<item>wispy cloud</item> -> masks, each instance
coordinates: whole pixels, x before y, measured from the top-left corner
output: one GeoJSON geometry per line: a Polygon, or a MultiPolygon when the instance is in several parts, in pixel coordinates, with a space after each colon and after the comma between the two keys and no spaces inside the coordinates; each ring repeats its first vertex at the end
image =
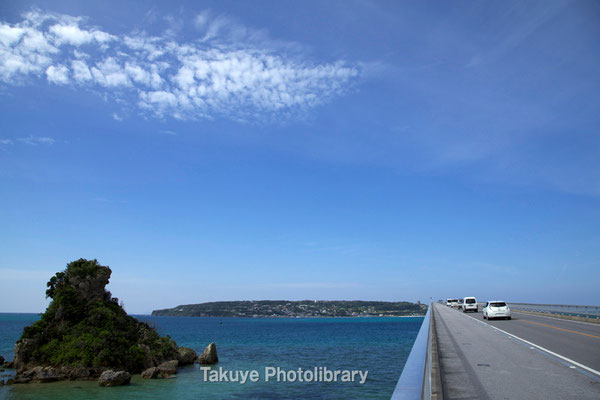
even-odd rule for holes
{"type": "Polygon", "coordinates": [[[168,116],[179,119],[210,119],[221,116],[237,120],[250,120],[287,117],[319,105],[345,93],[359,74],[359,68],[342,61],[325,64],[317,64],[305,59],[289,56],[260,40],[266,36],[259,31],[252,31],[224,16],[214,16],[208,11],[197,15],[193,23],[203,34],[202,40],[195,42],[177,42],[173,29],[160,36],[151,36],[141,33],[126,35],[115,35],[89,25],[84,18],[33,10],[23,16],[23,20],[15,25],[0,22],[0,81],[6,85],[30,83],[32,79],[45,79],[49,84],[91,88],[116,99],[133,96],[139,110],[160,118],[168,116]]]}
{"type": "Polygon", "coordinates": [[[13,144],[13,141],[10,139],[0,139],[0,144],[3,145],[8,145],[13,144]]]}
{"type": "Polygon", "coordinates": [[[17,139],[19,141],[25,144],[30,145],[50,145],[54,144],[55,140],[52,138],[48,137],[44,137],[34,136],[31,135],[26,137],[17,139]]]}
{"type": "Polygon", "coordinates": [[[94,201],[102,203],[112,203],[113,201],[109,199],[102,197],[97,197],[93,199],[94,201]]]}
{"type": "Polygon", "coordinates": [[[203,35],[201,41],[214,43],[218,42],[224,44],[254,43],[258,45],[266,45],[269,47],[277,47],[282,45],[284,47],[297,47],[297,44],[291,43],[283,43],[270,39],[266,31],[249,28],[235,19],[223,14],[216,14],[210,10],[204,10],[194,18],[194,27],[203,35]]]}

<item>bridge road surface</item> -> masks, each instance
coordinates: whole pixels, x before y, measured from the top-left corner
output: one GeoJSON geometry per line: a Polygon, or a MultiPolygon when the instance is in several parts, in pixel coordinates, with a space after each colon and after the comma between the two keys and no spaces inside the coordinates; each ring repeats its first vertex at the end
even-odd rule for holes
{"type": "Polygon", "coordinates": [[[484,320],[481,312],[469,315],[514,335],[536,344],[600,372],[600,324],[594,324],[533,315],[511,310],[513,320],[494,320],[490,321],[484,320]]]}
{"type": "MultiPolygon", "coordinates": [[[[541,331],[539,335],[547,343],[559,345],[565,340],[561,335],[568,333],[573,335],[572,341],[577,341],[584,337],[597,341],[584,342],[583,348],[596,356],[590,356],[593,362],[600,352],[600,339],[590,336],[581,335],[527,322],[528,315],[515,313],[514,319],[498,325],[495,320],[489,324],[481,320],[481,315],[464,314],[441,304],[433,304],[444,399],[538,399],[542,400],[563,399],[600,399],[600,376],[580,368],[549,354],[495,329],[490,325],[495,325],[502,330],[513,322],[517,322],[514,327],[519,333],[528,332],[528,337],[524,339],[538,345],[535,332],[524,327],[530,325],[541,331]],[[551,339],[553,334],[558,335],[556,339],[551,339]]],[[[556,327],[594,335],[596,326],[574,323],[576,329],[563,328],[562,324],[556,327]]],[[[555,325],[555,319],[540,318],[545,325],[555,325]]],[[[580,351],[577,346],[572,346],[572,354],[577,355],[580,351]]],[[[556,346],[552,351],[565,356],[556,346]]]]}

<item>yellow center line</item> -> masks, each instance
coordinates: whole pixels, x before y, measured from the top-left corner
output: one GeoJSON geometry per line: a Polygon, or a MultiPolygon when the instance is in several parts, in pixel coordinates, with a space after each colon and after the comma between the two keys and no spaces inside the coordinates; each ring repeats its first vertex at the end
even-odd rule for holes
{"type": "Polygon", "coordinates": [[[554,326],[528,320],[522,319],[522,321],[528,322],[530,323],[539,325],[555,329],[563,331],[577,334],[581,335],[595,338],[600,339],[600,336],[598,336],[590,334],[580,332],[562,328],[554,326]]]}

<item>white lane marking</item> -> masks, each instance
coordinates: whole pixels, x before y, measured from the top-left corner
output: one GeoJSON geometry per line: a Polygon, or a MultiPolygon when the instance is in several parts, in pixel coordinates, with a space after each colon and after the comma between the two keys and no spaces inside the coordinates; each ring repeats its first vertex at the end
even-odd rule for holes
{"type": "Polygon", "coordinates": [[[574,320],[553,317],[534,314],[525,312],[516,309],[512,311],[519,314],[530,315],[536,317],[551,319],[555,320],[572,322],[582,324],[594,326],[598,327],[600,324],[574,320]]]}
{"type": "Polygon", "coordinates": [[[600,376],[600,371],[595,370],[582,364],[568,358],[543,347],[512,334],[496,327],[479,320],[471,316],[465,315],[461,313],[464,316],[472,319],[477,322],[494,329],[516,339],[545,352],[560,359],[583,369],[596,375],[600,376]]]}

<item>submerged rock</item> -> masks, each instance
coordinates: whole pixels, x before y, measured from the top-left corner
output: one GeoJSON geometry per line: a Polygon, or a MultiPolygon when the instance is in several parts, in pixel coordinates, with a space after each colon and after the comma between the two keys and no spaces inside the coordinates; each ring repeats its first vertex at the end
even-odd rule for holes
{"type": "Polygon", "coordinates": [[[166,378],[170,378],[174,376],[171,376],[177,373],[177,369],[179,365],[179,360],[171,360],[166,362],[162,363],[157,367],[153,367],[149,368],[142,372],[142,378],[147,379],[166,378]]]}
{"type": "Polygon", "coordinates": [[[4,357],[0,355],[0,365],[3,365],[5,361],[5,358],[4,357]]]}
{"type": "Polygon", "coordinates": [[[98,380],[98,384],[105,387],[125,385],[129,384],[131,379],[131,375],[125,371],[119,371],[105,370],[100,376],[98,380]]]}
{"type": "Polygon", "coordinates": [[[55,368],[49,367],[44,367],[38,366],[33,369],[32,382],[46,383],[58,381],[60,378],[59,372],[55,368]]]}
{"type": "Polygon", "coordinates": [[[49,366],[38,366],[28,369],[19,371],[15,377],[15,383],[26,383],[31,382],[46,383],[70,379],[68,380],[88,379],[94,375],[98,376],[98,372],[82,367],[64,367],[56,368],[49,366]]]}
{"type": "Polygon", "coordinates": [[[70,380],[88,379],[94,375],[94,372],[87,368],[83,367],[61,367],[61,374],[70,380]]]}
{"type": "Polygon", "coordinates": [[[32,381],[32,377],[30,376],[26,376],[20,375],[22,376],[17,376],[13,379],[8,380],[13,382],[10,382],[16,384],[21,384],[28,383],[32,381]]]}
{"type": "Polygon", "coordinates": [[[147,369],[142,372],[141,377],[145,379],[154,379],[158,377],[159,373],[159,369],[156,367],[152,367],[147,369]]]}
{"type": "Polygon", "coordinates": [[[160,375],[165,378],[169,377],[169,376],[177,373],[178,364],[179,364],[177,360],[170,360],[159,365],[158,368],[160,375]]]}
{"type": "Polygon", "coordinates": [[[213,341],[207,347],[201,355],[197,358],[198,363],[203,364],[214,364],[218,362],[218,358],[217,354],[216,345],[213,341]]]}
{"type": "Polygon", "coordinates": [[[186,365],[193,364],[197,357],[197,355],[196,351],[190,348],[183,347],[179,347],[178,352],[178,357],[179,365],[186,365]]]}
{"type": "Polygon", "coordinates": [[[10,361],[6,361],[2,366],[3,368],[12,369],[14,368],[14,362],[10,361]]]}

